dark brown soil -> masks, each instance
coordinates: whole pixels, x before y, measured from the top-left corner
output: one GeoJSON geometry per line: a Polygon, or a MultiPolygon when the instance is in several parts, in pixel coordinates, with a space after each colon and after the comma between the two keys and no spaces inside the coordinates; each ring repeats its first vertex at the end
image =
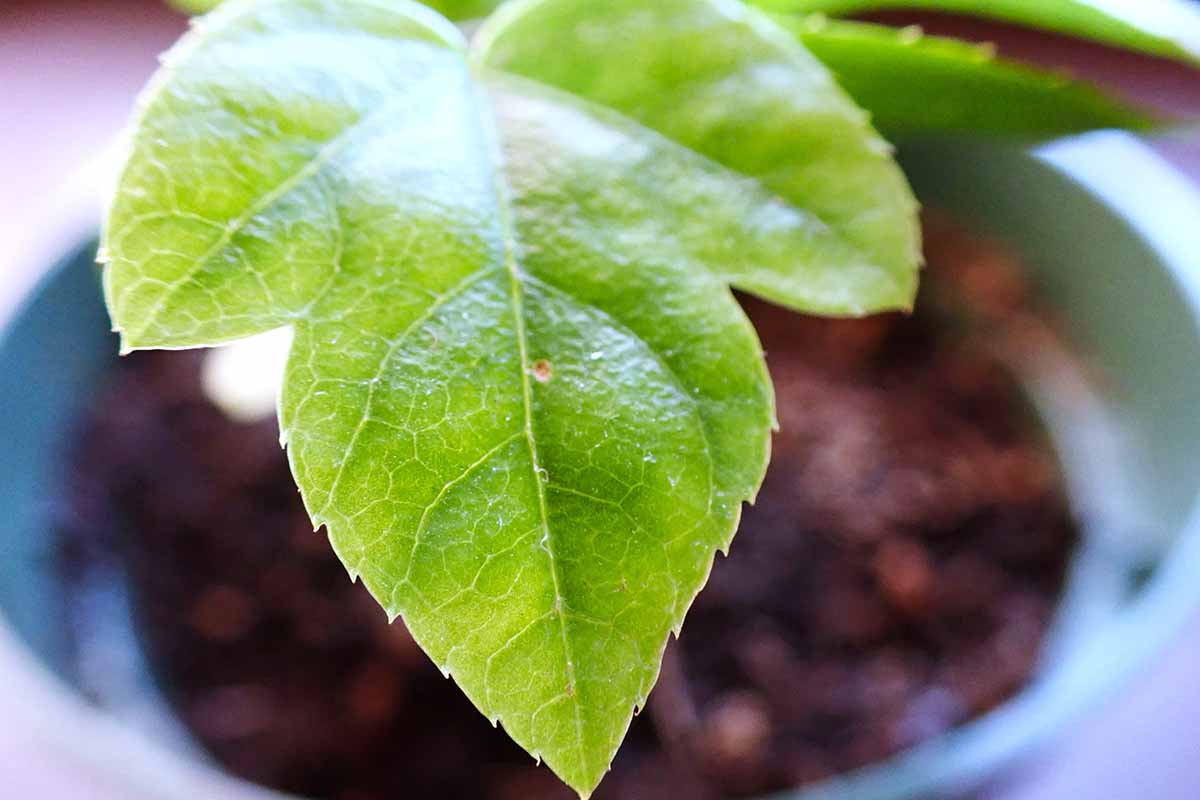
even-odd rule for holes
{"type": "MultiPolygon", "coordinates": [[[[678,642],[670,645],[661,680],[597,797],[633,799],[739,797],[816,780],[887,756],[993,708],[1026,682],[1048,625],[1075,537],[1057,466],[1003,362],[1045,327],[1029,313],[1019,272],[1006,258],[951,231],[935,231],[919,313],[850,322],[808,320],[749,300],[778,388],[780,422],[773,464],[757,505],[748,509],[730,559],[720,559],[678,642]]],[[[115,556],[131,574],[145,644],[172,704],[195,735],[229,771],[263,783],[321,799],[466,798],[488,800],[568,799],[572,795],[485,721],[356,584],[352,586],[321,534],[313,533],[293,487],[272,420],[249,426],[231,422],[204,399],[197,380],[197,354],[159,353],[127,358],[85,424],[69,492],[75,513],[63,541],[74,568],[115,556]]]]}

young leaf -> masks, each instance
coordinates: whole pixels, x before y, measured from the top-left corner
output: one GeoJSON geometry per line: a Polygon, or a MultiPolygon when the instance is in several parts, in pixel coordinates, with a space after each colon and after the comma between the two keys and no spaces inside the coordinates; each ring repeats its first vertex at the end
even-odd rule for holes
{"type": "Polygon", "coordinates": [[[992,49],[951,39],[921,35],[920,31],[810,16],[778,15],[777,22],[795,33],[806,47],[835,73],[839,82],[871,115],[876,126],[892,139],[934,132],[962,132],[1053,138],[1098,128],[1148,129],[1156,123],[1151,115],[1111,97],[1091,85],[1009,61],[997,59],[992,49]]]}
{"type": "Polygon", "coordinates": [[[750,0],[756,5],[774,11],[843,15],[890,9],[912,9],[980,16],[1096,41],[1111,46],[1193,63],[1200,63],[1200,10],[1192,0],[750,0]]]}
{"type": "MultiPolygon", "coordinates": [[[[652,11],[640,42],[648,65],[680,58],[707,65],[690,87],[722,107],[690,109],[691,118],[645,115],[659,130],[557,88],[505,73],[482,52],[471,53],[451,22],[407,0],[230,0],[202,21],[168,57],[144,100],[104,236],[106,299],[125,348],[206,346],[284,327],[295,331],[279,414],[294,473],[314,523],[325,526],[340,557],[483,712],[585,796],[598,783],[656,677],[663,647],[707,577],[716,550],[729,547],[743,502],[752,498],[765,470],[773,414],[771,389],[756,336],[727,288],[734,284],[796,306],[846,314],[910,306],[916,278],[914,202],[884,147],[819,66],[782,29],[715,0],[666,0],[662,11],[694,31],[680,42],[652,11]],[[734,127],[721,92],[744,96],[736,108],[762,115],[734,127]],[[707,59],[712,39],[720,42],[726,65],[707,59]]],[[[585,0],[516,9],[492,29],[491,39],[534,45],[533,15],[582,23],[574,32],[549,25],[540,36],[544,50],[578,48],[588,36],[620,33],[585,0]]],[[[595,69],[614,75],[626,51],[596,52],[595,69]]],[[[668,88],[647,74],[647,93],[668,88]]]]}

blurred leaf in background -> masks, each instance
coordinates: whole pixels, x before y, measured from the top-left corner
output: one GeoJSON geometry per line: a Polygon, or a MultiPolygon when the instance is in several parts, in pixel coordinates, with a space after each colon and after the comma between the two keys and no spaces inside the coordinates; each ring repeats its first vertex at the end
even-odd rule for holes
{"type": "Polygon", "coordinates": [[[168,0],[169,4],[180,10],[190,14],[200,14],[205,13],[218,5],[222,0],[168,0]]]}
{"type": "Polygon", "coordinates": [[[799,37],[802,43],[834,72],[843,88],[872,113],[874,123],[886,137],[897,138],[930,133],[976,133],[1048,139],[1099,128],[1149,129],[1157,122],[1153,116],[1113,97],[1090,84],[1016,62],[997,58],[993,46],[968,43],[957,39],[924,35],[918,28],[897,28],[866,23],[827,19],[821,15],[776,15],[776,19],[799,37]]]}
{"type": "Polygon", "coordinates": [[[1200,10],[1191,0],[751,0],[755,5],[774,11],[807,14],[851,15],[883,10],[904,9],[932,11],[983,17],[1087,39],[1115,47],[1200,64],[1200,10]]]}
{"type": "MultiPolygon", "coordinates": [[[[451,20],[465,20],[485,17],[500,4],[501,0],[421,0],[423,4],[436,10],[451,20]]],[[[169,3],[180,10],[190,14],[200,14],[208,12],[220,4],[221,0],[168,0],[169,3]]]]}

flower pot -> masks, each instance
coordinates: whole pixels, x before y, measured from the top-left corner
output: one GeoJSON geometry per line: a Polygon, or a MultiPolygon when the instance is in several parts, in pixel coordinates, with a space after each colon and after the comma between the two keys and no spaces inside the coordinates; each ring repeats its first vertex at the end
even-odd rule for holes
{"type": "MultiPolygon", "coordinates": [[[[908,149],[902,158],[924,203],[945,209],[1008,245],[1029,265],[1031,281],[1056,311],[1068,336],[1103,381],[1097,382],[1050,359],[1031,359],[1021,376],[1056,445],[1082,520],[1083,534],[1040,673],[1024,693],[982,718],[877,765],[791,794],[798,799],[878,800],[925,797],[977,784],[1065,728],[1076,716],[1102,703],[1200,607],[1200,420],[1193,414],[1200,402],[1200,275],[1193,258],[1200,249],[1200,196],[1142,145],[1123,135],[1100,134],[1028,153],[991,146],[947,142],[908,149]]],[[[0,470],[0,500],[10,512],[9,525],[0,531],[0,672],[9,691],[21,691],[36,739],[80,759],[120,788],[117,796],[257,798],[279,796],[223,776],[194,754],[153,700],[153,683],[140,663],[124,664],[111,694],[121,714],[89,706],[66,678],[61,578],[46,555],[54,543],[50,519],[70,425],[115,357],[89,243],[63,259],[8,328],[0,350],[0,438],[9,448],[0,470]]],[[[99,586],[94,597],[99,621],[124,619],[121,591],[99,586]]],[[[117,624],[97,634],[136,642],[137,631],[117,624]]]]}

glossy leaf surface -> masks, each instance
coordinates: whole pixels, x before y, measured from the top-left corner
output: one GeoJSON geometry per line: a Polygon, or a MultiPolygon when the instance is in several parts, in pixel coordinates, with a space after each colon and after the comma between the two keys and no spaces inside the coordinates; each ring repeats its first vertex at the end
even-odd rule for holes
{"type": "Polygon", "coordinates": [[[800,309],[838,314],[854,314],[882,306],[915,291],[914,263],[919,259],[919,229],[913,224],[915,205],[905,179],[891,158],[891,148],[869,125],[866,114],[848,98],[818,61],[765,15],[734,2],[608,0],[599,14],[595,6],[573,0],[515,0],[502,7],[479,36],[478,49],[489,66],[530,77],[618,111],[694,151],[760,183],[786,206],[815,213],[814,240],[800,260],[811,265],[843,264],[837,274],[851,280],[842,292],[815,275],[799,282],[764,273],[738,284],[800,309]]]}
{"type": "MultiPolygon", "coordinates": [[[[663,648],[735,532],[742,502],[753,498],[765,469],[773,420],[772,391],[755,334],[728,289],[732,284],[800,309],[849,314],[910,306],[917,279],[915,204],[886,147],[816,61],[765,16],[710,0],[667,0],[658,11],[691,26],[681,39],[667,27],[647,29],[638,44],[659,70],[676,58],[704,68],[688,87],[710,101],[668,114],[665,99],[649,114],[571,82],[568,65],[534,76],[497,58],[520,47],[583,48],[591,35],[618,37],[633,5],[610,17],[583,0],[517,7],[495,21],[474,53],[447,19],[406,0],[231,0],[203,19],[171,54],[145,97],[105,232],[105,294],[125,348],[209,346],[288,326],[295,332],[280,407],[281,430],[307,508],[347,566],[486,715],[584,795],[597,785],[656,678],[663,648]],[[728,92],[744,99],[723,112],[728,92]],[[755,110],[757,122],[730,116],[755,110]]],[[[614,75],[627,50],[616,45],[593,64],[614,75]]],[[[671,87],[651,71],[642,97],[653,98],[671,87]]]]}
{"type": "Polygon", "coordinates": [[[916,9],[984,17],[1096,41],[1111,46],[1194,63],[1200,63],[1200,8],[1191,0],[751,0],[757,5],[774,11],[844,15],[892,9],[916,9]]]}

